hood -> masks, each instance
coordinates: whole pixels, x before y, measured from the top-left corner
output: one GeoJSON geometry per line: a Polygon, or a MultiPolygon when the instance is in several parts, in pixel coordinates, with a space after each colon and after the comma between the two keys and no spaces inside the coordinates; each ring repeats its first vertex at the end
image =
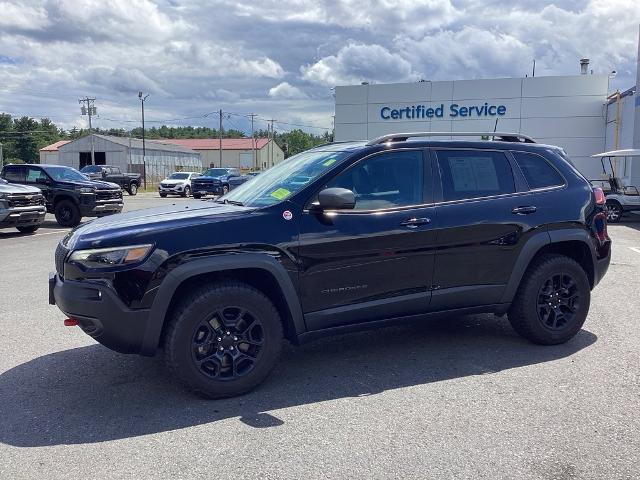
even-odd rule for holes
{"type": "Polygon", "coordinates": [[[187,179],[165,179],[161,181],[161,184],[166,185],[176,185],[185,183],[189,183],[189,180],[187,179]]]}
{"type": "Polygon", "coordinates": [[[81,248],[97,247],[102,245],[109,246],[113,244],[123,244],[131,243],[132,239],[141,235],[147,236],[156,232],[187,227],[193,225],[221,221],[230,217],[249,214],[254,208],[242,207],[229,204],[222,204],[211,201],[195,201],[183,202],[164,206],[105,216],[81,225],[69,233],[65,240],[67,247],[72,249],[81,248]]]}
{"type": "Polygon", "coordinates": [[[62,182],[71,187],[81,187],[94,188],[98,190],[109,190],[120,189],[121,187],[117,184],[110,182],[95,180],[75,180],[72,182],[62,182]]]}
{"type": "Polygon", "coordinates": [[[219,180],[226,179],[227,177],[227,175],[216,176],[212,176],[202,175],[193,180],[196,181],[202,179],[215,179],[219,180]]]}
{"type": "Polygon", "coordinates": [[[37,194],[42,193],[40,189],[35,187],[23,185],[15,184],[0,182],[0,193],[15,194],[37,194]]]}

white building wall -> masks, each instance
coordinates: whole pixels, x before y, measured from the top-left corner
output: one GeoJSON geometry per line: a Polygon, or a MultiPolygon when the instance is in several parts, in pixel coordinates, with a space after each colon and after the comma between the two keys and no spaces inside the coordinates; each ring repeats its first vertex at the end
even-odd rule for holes
{"type": "Polygon", "coordinates": [[[587,176],[599,172],[590,155],[601,152],[605,145],[605,105],[609,78],[605,75],[581,75],[576,76],[446,81],[403,84],[365,85],[336,87],[335,124],[335,141],[364,140],[390,133],[424,131],[428,132],[471,131],[504,131],[528,134],[539,142],[563,147],[582,172],[587,176]],[[423,104],[425,108],[442,108],[442,117],[382,119],[381,108],[399,109],[423,104]],[[504,106],[504,114],[464,117],[451,115],[451,106],[484,106],[485,102],[489,105],[504,106]]]}

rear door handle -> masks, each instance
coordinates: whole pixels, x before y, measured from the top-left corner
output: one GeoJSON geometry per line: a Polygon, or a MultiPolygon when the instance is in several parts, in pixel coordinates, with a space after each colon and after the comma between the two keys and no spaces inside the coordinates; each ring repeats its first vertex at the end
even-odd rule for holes
{"type": "Polygon", "coordinates": [[[416,228],[421,225],[429,224],[431,222],[431,218],[410,218],[400,223],[401,226],[404,226],[410,228],[416,228]]]}
{"type": "Polygon", "coordinates": [[[521,207],[516,207],[512,209],[512,213],[522,215],[530,214],[536,212],[537,208],[538,207],[532,206],[519,206],[521,207]]]}

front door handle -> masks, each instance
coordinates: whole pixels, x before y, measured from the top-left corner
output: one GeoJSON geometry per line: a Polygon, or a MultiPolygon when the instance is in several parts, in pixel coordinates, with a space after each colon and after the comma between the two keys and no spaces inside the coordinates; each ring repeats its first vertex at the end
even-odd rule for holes
{"type": "Polygon", "coordinates": [[[404,226],[410,228],[416,228],[421,225],[429,224],[431,222],[431,218],[410,218],[400,223],[401,226],[404,226]]]}
{"type": "Polygon", "coordinates": [[[522,215],[530,214],[536,212],[537,208],[538,207],[532,206],[519,206],[521,207],[516,207],[512,209],[512,213],[522,215]]]}

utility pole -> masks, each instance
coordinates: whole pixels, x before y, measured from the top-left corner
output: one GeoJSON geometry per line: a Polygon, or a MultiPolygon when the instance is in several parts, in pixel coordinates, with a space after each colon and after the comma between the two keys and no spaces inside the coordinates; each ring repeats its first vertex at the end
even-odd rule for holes
{"type": "Polygon", "coordinates": [[[269,131],[268,129],[270,142],[269,143],[269,167],[273,166],[273,142],[275,141],[274,126],[275,119],[270,119],[269,121],[268,119],[269,125],[269,131]]]}
{"type": "Polygon", "coordinates": [[[0,168],[2,168],[4,164],[3,163],[3,147],[1,142],[0,145],[0,168]]]}
{"type": "Polygon", "coordinates": [[[254,120],[255,114],[250,114],[251,122],[251,128],[252,150],[252,168],[253,170],[257,170],[256,152],[256,143],[254,135],[254,120]]]}
{"type": "Polygon", "coordinates": [[[78,100],[81,105],[81,115],[88,115],[89,131],[91,146],[91,165],[95,165],[94,139],[92,133],[92,115],[97,115],[97,109],[94,104],[95,98],[86,97],[78,100]]]}
{"type": "Polygon", "coordinates": [[[145,121],[144,108],[144,104],[149,95],[149,94],[143,96],[143,92],[139,90],[138,96],[141,102],[142,124],[142,131],[143,153],[143,180],[145,191],[147,187],[146,162],[146,156],[145,133],[145,121]]]}
{"type": "Polygon", "coordinates": [[[223,126],[223,112],[221,108],[219,111],[219,153],[220,165],[218,166],[222,167],[222,160],[223,156],[222,151],[223,126]]]}

